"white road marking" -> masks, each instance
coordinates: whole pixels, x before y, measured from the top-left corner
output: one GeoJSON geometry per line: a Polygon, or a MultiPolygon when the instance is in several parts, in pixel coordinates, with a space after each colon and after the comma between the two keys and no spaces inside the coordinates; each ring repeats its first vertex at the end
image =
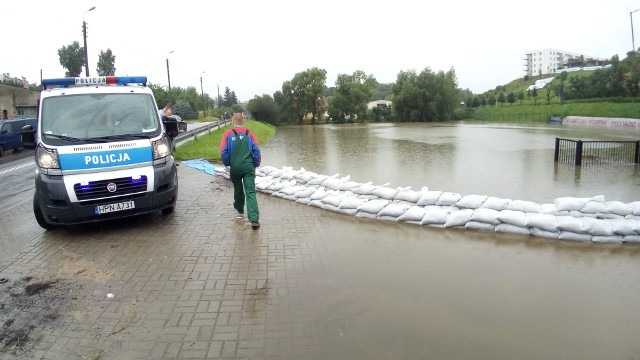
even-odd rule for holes
{"type": "Polygon", "coordinates": [[[35,162],[33,161],[28,163],[27,163],[17,166],[4,170],[0,171],[0,174],[3,174],[23,168],[28,166],[35,165],[35,162]]]}

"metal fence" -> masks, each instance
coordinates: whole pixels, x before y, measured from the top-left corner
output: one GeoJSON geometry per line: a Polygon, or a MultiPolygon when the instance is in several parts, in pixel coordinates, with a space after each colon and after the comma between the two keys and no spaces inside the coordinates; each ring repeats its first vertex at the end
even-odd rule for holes
{"type": "Polygon", "coordinates": [[[559,162],[572,163],[576,165],[591,164],[620,164],[631,163],[640,164],[640,140],[636,141],[586,141],[560,138],[556,138],[554,156],[554,161],[559,162]]]}

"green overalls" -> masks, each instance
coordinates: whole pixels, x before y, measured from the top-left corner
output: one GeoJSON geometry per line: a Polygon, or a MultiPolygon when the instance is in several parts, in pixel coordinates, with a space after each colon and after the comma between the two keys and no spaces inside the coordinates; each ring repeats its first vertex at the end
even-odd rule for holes
{"type": "Polygon", "coordinates": [[[245,134],[240,135],[233,129],[235,137],[235,143],[230,158],[230,177],[234,187],[234,207],[239,213],[243,213],[246,193],[246,198],[248,219],[251,223],[259,221],[259,213],[255,188],[255,168],[249,144],[249,130],[247,129],[245,134]]]}

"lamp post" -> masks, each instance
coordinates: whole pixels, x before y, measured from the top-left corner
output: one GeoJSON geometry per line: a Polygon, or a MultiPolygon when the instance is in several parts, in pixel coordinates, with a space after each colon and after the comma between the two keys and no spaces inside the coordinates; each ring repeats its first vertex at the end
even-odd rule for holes
{"type": "Polygon", "coordinates": [[[218,81],[217,84],[217,97],[216,102],[218,106],[219,109],[221,106],[220,96],[219,89],[220,81],[218,81]]]}
{"type": "Polygon", "coordinates": [[[173,53],[175,51],[171,50],[173,51],[168,52],[166,56],[167,77],[168,79],[168,91],[169,103],[172,104],[171,91],[170,75],[169,64],[169,60],[168,58],[169,54],[173,53]]]}
{"type": "Polygon", "coordinates": [[[203,71],[200,75],[201,90],[201,94],[203,103],[203,118],[206,118],[206,107],[204,95],[203,90],[203,84],[202,86],[203,79],[202,75],[207,71],[203,71]]]}
{"type": "Polygon", "coordinates": [[[83,17],[83,33],[84,45],[85,65],[85,73],[88,78],[89,76],[88,55],[87,42],[87,28],[85,18],[86,14],[96,8],[97,7],[93,6],[84,12],[83,17]]]}
{"type": "Polygon", "coordinates": [[[634,35],[633,18],[633,13],[640,11],[640,9],[635,9],[637,10],[631,11],[629,12],[631,25],[632,44],[632,51],[636,51],[634,39],[634,35]]]}

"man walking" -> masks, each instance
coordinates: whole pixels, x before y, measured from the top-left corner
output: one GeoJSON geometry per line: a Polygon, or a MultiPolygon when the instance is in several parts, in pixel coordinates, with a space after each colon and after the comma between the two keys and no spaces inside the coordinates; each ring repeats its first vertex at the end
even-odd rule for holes
{"type": "Polygon", "coordinates": [[[261,164],[261,156],[259,146],[254,134],[244,127],[244,116],[240,113],[234,113],[232,120],[232,129],[228,130],[223,134],[220,145],[220,152],[222,161],[225,166],[230,166],[230,177],[234,187],[234,207],[240,215],[244,213],[245,196],[248,216],[252,228],[256,229],[260,227],[258,206],[256,197],[255,182],[255,169],[261,164]]]}

